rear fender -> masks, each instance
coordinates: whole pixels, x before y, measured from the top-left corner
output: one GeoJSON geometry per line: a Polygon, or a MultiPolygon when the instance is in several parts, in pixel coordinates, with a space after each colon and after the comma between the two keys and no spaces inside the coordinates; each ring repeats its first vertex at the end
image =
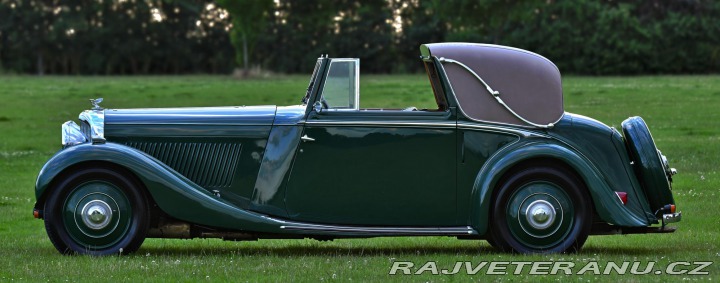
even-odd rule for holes
{"type": "Polygon", "coordinates": [[[72,170],[72,167],[88,162],[106,162],[122,166],[137,176],[145,186],[159,207],[166,213],[175,218],[193,223],[235,230],[249,230],[273,233],[279,231],[279,224],[261,215],[244,210],[234,206],[194,183],[171,168],[146,153],[127,146],[109,142],[104,144],[92,144],[88,143],[69,147],[58,152],[46,163],[40,172],[36,182],[36,208],[41,209],[55,179],[62,176],[65,170],[72,170]]]}
{"type": "Polygon", "coordinates": [[[471,193],[472,206],[469,222],[480,234],[485,234],[490,221],[489,214],[493,199],[493,191],[498,185],[504,174],[514,166],[531,159],[551,159],[559,161],[573,168],[579,176],[583,179],[595,206],[595,210],[603,221],[615,225],[636,227],[649,225],[644,215],[636,215],[625,207],[592,163],[583,156],[561,144],[547,139],[540,140],[534,139],[529,139],[512,145],[498,152],[486,162],[476,177],[473,189],[471,193]]]}

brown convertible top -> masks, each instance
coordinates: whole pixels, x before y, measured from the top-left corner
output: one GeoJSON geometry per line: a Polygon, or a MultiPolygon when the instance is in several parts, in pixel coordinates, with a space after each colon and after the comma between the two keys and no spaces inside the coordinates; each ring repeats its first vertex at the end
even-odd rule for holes
{"type": "Polygon", "coordinates": [[[484,121],[525,126],[541,127],[558,121],[564,113],[561,79],[560,73],[555,64],[540,55],[524,50],[497,45],[466,43],[436,43],[421,45],[422,56],[434,56],[440,59],[461,109],[469,118],[484,121]],[[497,99],[482,82],[483,80],[490,89],[498,92],[497,99]],[[498,101],[505,102],[506,106],[498,101]]]}

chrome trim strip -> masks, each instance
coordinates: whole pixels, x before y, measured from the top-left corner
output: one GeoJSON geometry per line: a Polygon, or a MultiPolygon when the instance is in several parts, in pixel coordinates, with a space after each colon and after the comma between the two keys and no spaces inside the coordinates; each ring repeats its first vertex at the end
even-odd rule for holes
{"type": "MultiPolygon", "coordinates": [[[[263,126],[267,127],[274,126],[271,124],[252,124],[230,123],[184,123],[186,122],[180,123],[165,122],[159,123],[136,122],[130,123],[125,122],[119,123],[107,122],[106,125],[111,125],[115,126],[118,125],[196,125],[219,126],[263,126]]],[[[291,124],[279,124],[286,126],[291,124]]]]}
{"type": "Polygon", "coordinates": [[[354,232],[378,234],[399,234],[422,235],[468,235],[479,234],[469,227],[434,227],[430,228],[422,227],[359,227],[337,226],[309,225],[285,225],[280,227],[281,229],[292,230],[320,231],[337,232],[354,232]]]}
{"type": "Polygon", "coordinates": [[[542,134],[520,129],[500,126],[462,122],[439,122],[435,123],[427,122],[414,122],[392,121],[363,122],[351,121],[306,121],[302,123],[298,123],[298,125],[323,126],[373,126],[396,127],[418,127],[441,128],[452,128],[465,129],[480,130],[503,133],[513,134],[524,137],[535,137],[552,138],[548,135],[542,134]]]}
{"type": "Polygon", "coordinates": [[[440,122],[436,123],[424,122],[407,122],[399,121],[395,122],[391,121],[379,121],[375,122],[371,121],[365,121],[361,122],[353,121],[345,122],[347,121],[305,121],[304,125],[317,126],[374,126],[397,127],[420,127],[443,128],[456,128],[456,122],[440,122]]]}
{"type": "Polygon", "coordinates": [[[545,134],[532,132],[520,129],[498,126],[482,124],[476,124],[464,122],[458,122],[457,125],[458,129],[468,129],[488,131],[493,132],[514,134],[525,138],[534,137],[551,138],[550,136],[545,134]]]}
{"type": "MultiPolygon", "coordinates": [[[[554,122],[547,125],[543,125],[537,124],[527,121],[523,118],[518,115],[507,106],[499,97],[499,92],[496,96],[493,92],[496,92],[490,88],[476,73],[471,70],[469,70],[467,66],[457,61],[450,59],[442,58],[438,58],[438,62],[445,62],[452,63],[446,60],[450,60],[456,62],[474,75],[483,82],[483,84],[487,86],[490,93],[502,105],[514,115],[522,121],[527,123],[532,126],[546,129],[551,128],[565,116],[565,112],[554,122]]],[[[457,104],[460,111],[465,117],[473,121],[485,123],[490,123],[502,125],[515,126],[521,126],[519,125],[481,120],[476,119],[467,114],[463,109],[456,96],[453,88],[452,83],[448,77],[443,65],[444,64],[439,64],[450,89],[453,94],[453,98],[457,104]]]]}
{"type": "Polygon", "coordinates": [[[360,233],[398,235],[402,234],[407,235],[475,235],[480,234],[470,226],[442,227],[388,227],[366,226],[354,226],[328,225],[307,223],[283,220],[263,215],[262,218],[281,224],[280,229],[289,230],[321,231],[330,232],[360,233]]]}

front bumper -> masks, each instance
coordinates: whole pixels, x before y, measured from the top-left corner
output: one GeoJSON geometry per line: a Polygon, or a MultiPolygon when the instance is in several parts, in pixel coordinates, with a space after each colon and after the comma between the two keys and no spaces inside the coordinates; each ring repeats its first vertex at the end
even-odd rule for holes
{"type": "Polygon", "coordinates": [[[663,214],[662,219],[663,219],[663,223],[673,223],[681,221],[682,217],[681,212],[676,212],[678,213],[663,214]]]}

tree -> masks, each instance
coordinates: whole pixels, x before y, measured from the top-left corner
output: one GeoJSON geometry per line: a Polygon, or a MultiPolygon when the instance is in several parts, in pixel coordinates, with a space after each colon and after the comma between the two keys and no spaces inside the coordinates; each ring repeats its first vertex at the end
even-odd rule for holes
{"type": "Polygon", "coordinates": [[[268,14],[273,10],[273,0],[218,0],[217,2],[232,15],[232,27],[230,31],[231,40],[236,49],[237,63],[242,65],[246,75],[249,68],[249,58],[251,55],[259,34],[261,34],[267,23],[268,14]]]}

